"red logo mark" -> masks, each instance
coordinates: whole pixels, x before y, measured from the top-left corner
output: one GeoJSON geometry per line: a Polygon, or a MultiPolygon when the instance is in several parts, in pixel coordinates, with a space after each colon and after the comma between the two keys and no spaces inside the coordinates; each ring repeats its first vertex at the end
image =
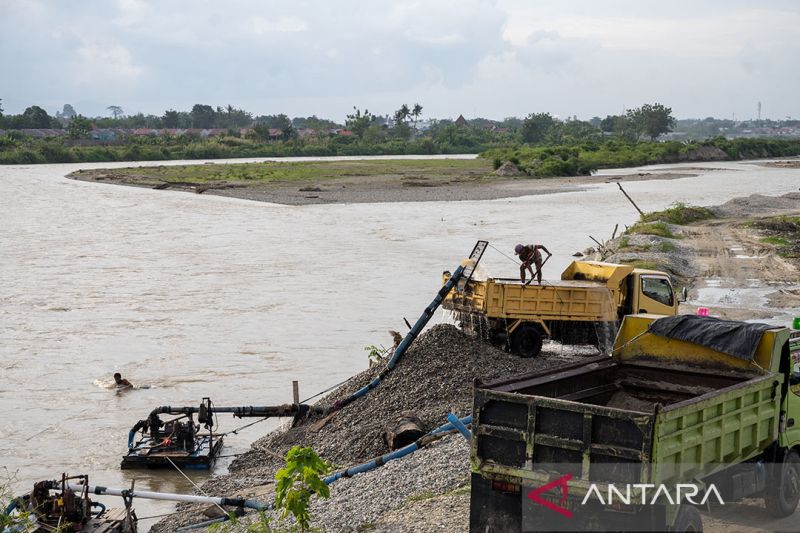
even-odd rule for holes
{"type": "Polygon", "coordinates": [[[567,482],[572,479],[572,474],[567,474],[540,487],[530,491],[527,495],[528,498],[541,505],[568,518],[572,518],[573,514],[570,510],[562,506],[567,499],[568,491],[567,482]],[[557,487],[561,487],[561,496],[559,502],[559,506],[553,503],[540,497],[541,494],[557,487]]]}

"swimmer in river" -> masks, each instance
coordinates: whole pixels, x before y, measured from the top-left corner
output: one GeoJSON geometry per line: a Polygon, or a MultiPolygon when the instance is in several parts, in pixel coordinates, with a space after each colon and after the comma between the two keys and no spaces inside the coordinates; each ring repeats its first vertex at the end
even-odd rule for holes
{"type": "Polygon", "coordinates": [[[123,379],[120,373],[115,373],[113,377],[115,381],[116,387],[119,389],[124,389],[133,388],[133,386],[127,379],[123,379]]]}

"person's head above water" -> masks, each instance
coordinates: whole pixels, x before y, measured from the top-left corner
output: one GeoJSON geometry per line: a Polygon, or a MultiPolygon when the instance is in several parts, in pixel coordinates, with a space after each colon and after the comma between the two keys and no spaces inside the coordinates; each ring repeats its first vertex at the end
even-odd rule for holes
{"type": "Polygon", "coordinates": [[[115,373],[113,376],[116,383],[118,383],[122,382],[122,377],[120,373],[115,373]]]}
{"type": "Polygon", "coordinates": [[[524,246],[521,244],[517,244],[515,247],[514,252],[515,250],[515,254],[519,255],[524,249],[524,246]]]}

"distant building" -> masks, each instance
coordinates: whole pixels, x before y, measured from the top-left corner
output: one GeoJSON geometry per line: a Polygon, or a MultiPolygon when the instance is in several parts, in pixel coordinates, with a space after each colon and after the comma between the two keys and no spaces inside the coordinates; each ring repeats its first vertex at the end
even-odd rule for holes
{"type": "Polygon", "coordinates": [[[455,124],[457,126],[461,127],[465,127],[469,126],[469,124],[467,120],[460,114],[458,118],[456,119],[455,124]]]}

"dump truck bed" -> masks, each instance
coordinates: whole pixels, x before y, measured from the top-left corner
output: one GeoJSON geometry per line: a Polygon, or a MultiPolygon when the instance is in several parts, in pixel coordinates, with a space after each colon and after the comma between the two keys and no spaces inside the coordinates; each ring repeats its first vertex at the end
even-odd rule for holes
{"type": "Polygon", "coordinates": [[[488,479],[537,486],[549,480],[551,472],[571,473],[571,495],[587,490],[591,483],[673,483],[702,478],[727,465],[749,460],[778,438],[781,374],[769,371],[777,341],[773,332],[765,332],[754,362],[723,361],[725,354],[676,340],[655,341],[637,333],[646,326],[640,317],[626,317],[614,357],[601,356],[580,363],[490,384],[476,383],[474,399],[475,434],[471,457],[474,470],[488,479]],[[718,363],[713,369],[692,365],[692,360],[718,363]]]}
{"type": "Polygon", "coordinates": [[[473,464],[481,473],[499,480],[526,480],[535,485],[549,479],[547,472],[560,471],[572,474],[576,485],[588,488],[589,482],[622,483],[667,483],[713,473],[704,469],[710,465],[743,461],[758,453],[777,436],[778,406],[775,400],[776,385],[773,376],[722,375],[718,373],[672,369],[654,365],[617,363],[606,356],[590,362],[563,368],[551,373],[531,375],[514,381],[478,386],[475,392],[474,413],[477,431],[472,450],[473,464]]]}
{"type": "Polygon", "coordinates": [[[525,285],[518,280],[506,279],[491,279],[484,281],[470,281],[462,293],[450,292],[443,305],[444,309],[470,313],[478,313],[494,318],[552,320],[572,320],[610,322],[617,320],[616,301],[616,293],[602,284],[590,281],[570,280],[548,281],[540,285],[535,284],[525,285]]]}

